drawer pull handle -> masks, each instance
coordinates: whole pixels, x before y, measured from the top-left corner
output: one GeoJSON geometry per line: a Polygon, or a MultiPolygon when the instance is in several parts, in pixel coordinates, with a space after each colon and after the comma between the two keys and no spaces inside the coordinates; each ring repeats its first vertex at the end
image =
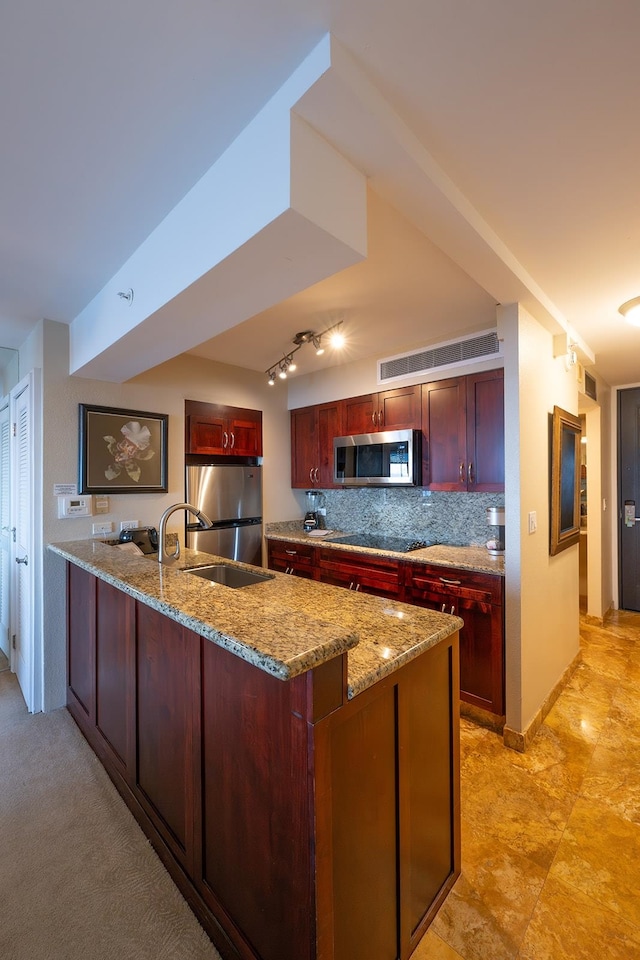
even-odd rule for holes
{"type": "Polygon", "coordinates": [[[455,608],[453,604],[450,611],[451,615],[454,615],[455,613],[455,608]]]}
{"type": "Polygon", "coordinates": [[[296,550],[286,549],[285,551],[287,555],[292,556],[298,555],[296,550]]]}
{"type": "Polygon", "coordinates": [[[441,612],[445,613],[445,603],[443,603],[441,608],[441,612]]]}
{"type": "Polygon", "coordinates": [[[460,580],[448,579],[444,577],[439,578],[441,582],[450,585],[460,585],[461,581],[460,580]]]}

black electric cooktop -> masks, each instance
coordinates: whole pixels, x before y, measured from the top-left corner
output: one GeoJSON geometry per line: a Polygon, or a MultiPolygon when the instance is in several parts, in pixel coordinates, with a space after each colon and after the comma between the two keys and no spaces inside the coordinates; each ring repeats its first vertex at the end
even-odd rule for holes
{"type": "Polygon", "coordinates": [[[371,534],[352,534],[336,538],[332,538],[331,542],[374,549],[404,553],[434,545],[426,540],[371,534]]]}

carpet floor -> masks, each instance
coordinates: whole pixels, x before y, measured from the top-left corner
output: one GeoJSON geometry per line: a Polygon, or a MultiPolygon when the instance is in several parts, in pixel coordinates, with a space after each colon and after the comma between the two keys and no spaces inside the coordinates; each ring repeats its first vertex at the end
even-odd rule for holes
{"type": "Polygon", "coordinates": [[[0,817],[2,846],[0,856],[0,957],[7,960],[181,960],[220,960],[219,954],[210,942],[106,774],[64,708],[47,714],[28,715],[15,675],[5,671],[0,674],[0,817]]]}

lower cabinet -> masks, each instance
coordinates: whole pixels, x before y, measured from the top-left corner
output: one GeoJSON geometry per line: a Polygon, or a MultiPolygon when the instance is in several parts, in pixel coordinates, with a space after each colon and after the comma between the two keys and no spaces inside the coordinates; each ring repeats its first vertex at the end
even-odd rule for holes
{"type": "Polygon", "coordinates": [[[68,708],[224,960],[352,960],[356,957],[407,960],[460,872],[459,737],[457,702],[458,635],[445,639],[350,701],[346,696],[346,653],[286,682],[275,678],[78,567],[68,563],[68,708]]]}
{"type": "Polygon", "coordinates": [[[332,547],[288,541],[268,540],[268,566],[273,569],[361,592],[373,594],[461,616],[465,624],[460,636],[460,696],[463,701],[499,717],[505,714],[504,688],[504,642],[503,601],[504,581],[501,576],[447,567],[399,561],[386,557],[345,551],[332,547]]]}
{"type": "Polygon", "coordinates": [[[503,581],[501,577],[464,570],[408,563],[405,568],[405,598],[407,602],[460,616],[465,624],[460,633],[460,695],[462,700],[498,716],[504,715],[504,638],[503,615],[503,581]]]}

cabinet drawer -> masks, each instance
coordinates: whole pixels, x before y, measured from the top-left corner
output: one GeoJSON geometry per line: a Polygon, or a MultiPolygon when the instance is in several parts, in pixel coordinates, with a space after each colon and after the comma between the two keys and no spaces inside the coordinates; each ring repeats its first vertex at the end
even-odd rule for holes
{"type": "Polygon", "coordinates": [[[475,601],[481,603],[502,604],[503,580],[500,576],[459,569],[417,564],[405,564],[405,585],[408,596],[414,592],[426,591],[436,596],[440,595],[475,601]]]}
{"type": "Polygon", "coordinates": [[[300,544],[295,542],[275,541],[268,541],[268,568],[284,572],[293,572],[300,576],[313,578],[315,566],[315,549],[312,545],[300,544]]]}
{"type": "Polygon", "coordinates": [[[323,582],[396,598],[401,592],[401,582],[399,574],[399,562],[387,558],[361,555],[325,548],[318,549],[318,567],[319,577],[323,582]]]}

